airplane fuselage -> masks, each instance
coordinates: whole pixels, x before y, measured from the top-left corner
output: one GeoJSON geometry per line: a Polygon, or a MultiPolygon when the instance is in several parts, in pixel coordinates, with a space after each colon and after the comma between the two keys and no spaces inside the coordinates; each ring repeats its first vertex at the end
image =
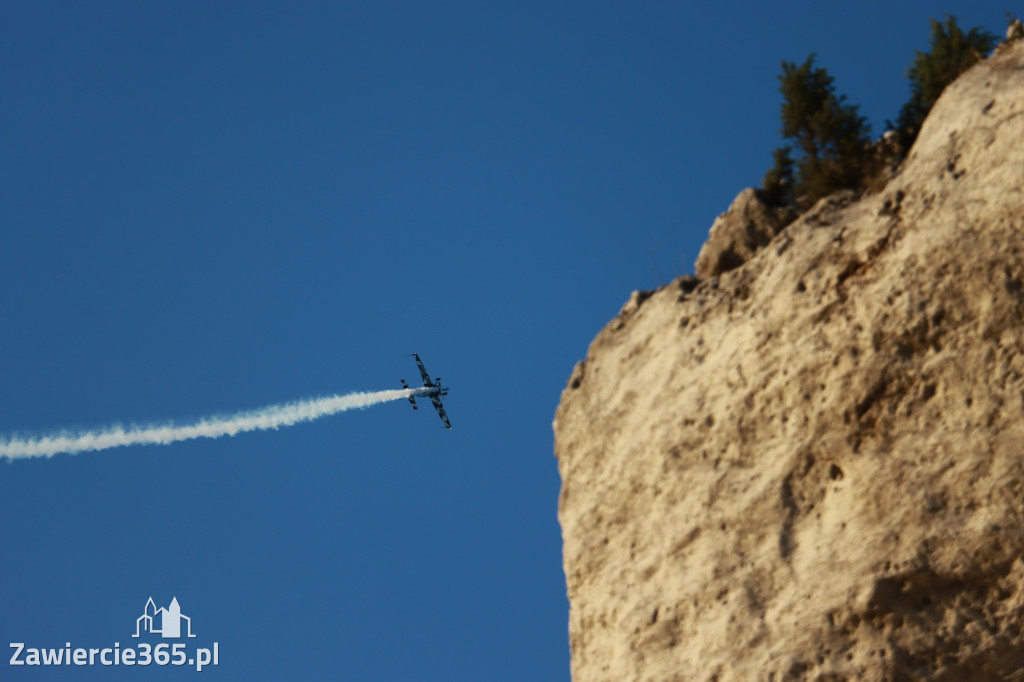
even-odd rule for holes
{"type": "MultiPolygon", "coordinates": [[[[418,409],[414,398],[418,396],[429,398],[446,428],[452,428],[440,398],[447,395],[449,391],[441,384],[441,378],[431,379],[418,355],[412,354],[416,361],[423,383],[423,387],[414,389],[409,399],[413,409],[418,409]]],[[[400,381],[404,389],[410,389],[404,379],[400,381]]]]}

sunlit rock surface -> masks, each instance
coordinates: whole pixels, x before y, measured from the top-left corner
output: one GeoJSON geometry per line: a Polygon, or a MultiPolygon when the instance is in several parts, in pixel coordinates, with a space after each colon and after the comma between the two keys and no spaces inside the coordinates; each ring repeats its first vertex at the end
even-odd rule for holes
{"type": "Polygon", "coordinates": [[[683,278],[654,292],[637,292],[594,340],[563,393],[554,424],[562,487],[559,507],[569,599],[572,670],[574,682],[649,680],[1024,680],[1024,167],[1024,41],[1014,41],[951,85],[935,107],[903,168],[883,191],[855,202],[824,200],[773,238],[739,267],[712,279],[683,278]]]}

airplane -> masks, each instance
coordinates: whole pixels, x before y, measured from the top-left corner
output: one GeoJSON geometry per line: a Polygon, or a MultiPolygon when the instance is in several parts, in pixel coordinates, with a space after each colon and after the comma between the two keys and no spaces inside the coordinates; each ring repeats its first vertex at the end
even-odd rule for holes
{"type": "MultiPolygon", "coordinates": [[[[448,395],[448,389],[442,386],[440,377],[432,381],[417,353],[411,354],[415,359],[424,384],[424,389],[416,389],[418,395],[425,396],[430,398],[443,423],[446,428],[451,429],[451,425],[442,404],[441,397],[448,395]]],[[[414,410],[418,409],[414,396],[409,396],[409,400],[414,410]]],[[[401,379],[402,386],[406,389],[410,388],[404,379],[401,379]]]]}

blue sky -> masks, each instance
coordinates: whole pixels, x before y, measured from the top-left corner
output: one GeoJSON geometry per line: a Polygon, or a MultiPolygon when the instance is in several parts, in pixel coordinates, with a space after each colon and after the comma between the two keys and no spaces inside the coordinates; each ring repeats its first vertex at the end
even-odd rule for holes
{"type": "MultiPolygon", "coordinates": [[[[758,184],[777,144],[779,61],[801,61],[812,51],[879,133],[908,95],[903,69],[928,40],[928,18],[948,13],[1003,35],[1006,11],[1024,12],[1019,2],[705,3],[440,3],[5,2],[0,14],[0,434],[42,435],[57,430],[188,419],[321,395],[393,388],[416,377],[411,351],[453,388],[445,403],[454,428],[446,432],[432,411],[397,402],[268,433],[0,463],[0,631],[3,641],[50,648],[128,646],[147,597],[164,607],[176,596],[198,635],[189,648],[219,646],[220,664],[202,672],[226,679],[568,680],[567,609],[556,512],[559,482],[550,425],[565,380],[593,337],[635,289],[651,288],[691,270],[710,223],[743,187],[758,184]]],[[[3,679],[163,678],[187,674],[174,668],[30,668],[5,665],[3,679]]]]}

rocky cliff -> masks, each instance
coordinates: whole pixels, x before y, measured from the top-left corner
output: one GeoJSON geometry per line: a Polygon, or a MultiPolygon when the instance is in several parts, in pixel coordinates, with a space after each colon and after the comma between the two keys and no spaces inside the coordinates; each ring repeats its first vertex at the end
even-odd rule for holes
{"type": "Polygon", "coordinates": [[[708,279],[685,277],[654,292],[637,292],[594,340],[563,393],[553,426],[562,484],[559,507],[569,599],[572,670],[574,682],[649,680],[1024,680],[1024,41],[1004,45],[945,90],[901,170],[880,193],[858,199],[846,194],[826,199],[776,234],[773,227],[747,241],[740,266],[708,279]]]}

